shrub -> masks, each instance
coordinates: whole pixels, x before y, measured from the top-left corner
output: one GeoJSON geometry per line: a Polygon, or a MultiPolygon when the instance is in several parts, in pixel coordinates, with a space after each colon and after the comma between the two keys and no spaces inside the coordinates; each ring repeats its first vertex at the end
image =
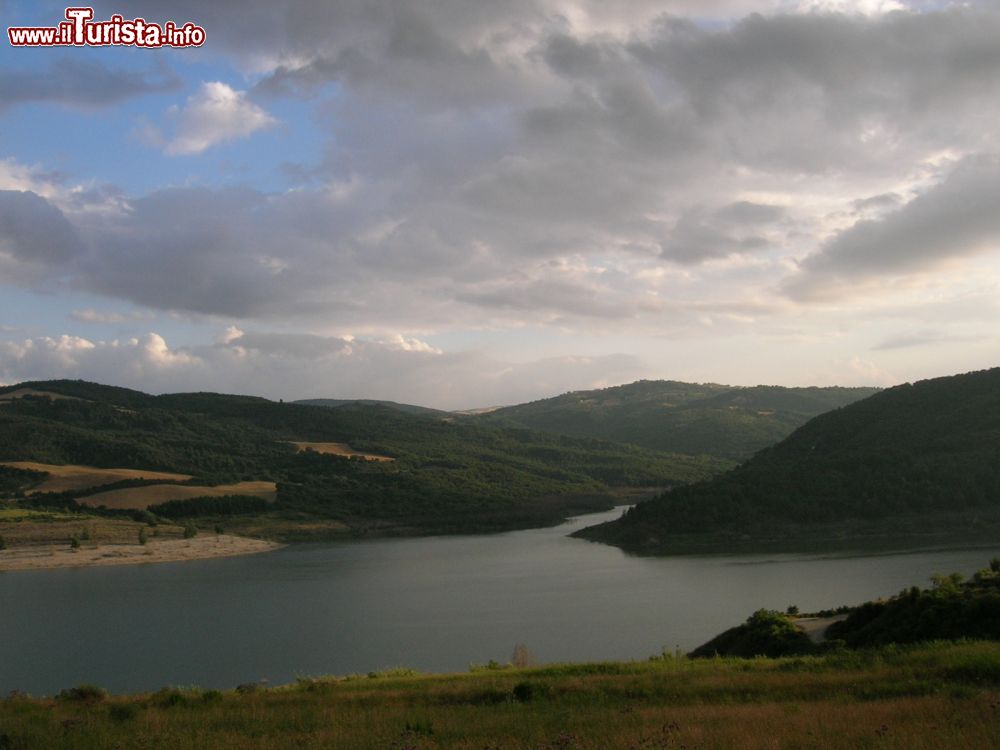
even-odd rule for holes
{"type": "Polygon", "coordinates": [[[185,539],[189,539],[193,538],[197,535],[198,531],[196,527],[193,524],[189,523],[184,526],[183,536],[185,539]]]}
{"type": "Polygon", "coordinates": [[[223,694],[218,690],[211,689],[203,692],[201,696],[202,701],[207,704],[221,702],[223,698],[223,694]]]}
{"type": "Polygon", "coordinates": [[[498,671],[508,669],[512,665],[506,664],[501,664],[495,660],[491,659],[486,665],[471,663],[469,669],[473,673],[484,671],[498,671]]]}
{"type": "Polygon", "coordinates": [[[96,703],[105,700],[107,696],[107,691],[99,686],[87,683],[83,683],[72,688],[64,689],[58,695],[59,699],[90,703],[96,703]]]}
{"type": "Polygon", "coordinates": [[[80,548],[80,540],[76,536],[72,536],[70,540],[70,548],[75,550],[80,548]]]}
{"type": "Polygon", "coordinates": [[[109,709],[109,715],[112,720],[116,722],[125,722],[133,719],[139,714],[139,707],[133,703],[117,703],[111,705],[109,709]]]}
{"type": "Polygon", "coordinates": [[[805,633],[797,628],[786,616],[775,611],[761,609],[756,612],[742,625],[729,629],[691,652],[691,657],[734,656],[750,658],[757,656],[776,657],[811,653],[816,649],[805,633]]]}
{"type": "Polygon", "coordinates": [[[541,683],[533,682],[520,682],[516,684],[511,692],[511,697],[519,703],[529,703],[538,698],[543,698],[549,693],[549,686],[541,683]]]}
{"type": "Polygon", "coordinates": [[[429,736],[435,734],[431,720],[415,720],[413,721],[407,721],[404,728],[404,732],[412,734],[429,736]]]}
{"type": "Polygon", "coordinates": [[[367,675],[369,679],[390,678],[412,677],[421,674],[418,670],[406,667],[394,667],[376,671],[370,671],[367,675]]]}
{"type": "Polygon", "coordinates": [[[178,688],[163,688],[154,695],[153,699],[157,705],[164,707],[172,707],[181,705],[187,702],[187,698],[178,688]]]}
{"type": "Polygon", "coordinates": [[[139,529],[138,538],[138,543],[141,545],[145,545],[147,542],[147,535],[144,527],[139,529]]]}
{"type": "Polygon", "coordinates": [[[0,536],[0,550],[5,550],[7,547],[6,542],[3,536],[0,536]]]}

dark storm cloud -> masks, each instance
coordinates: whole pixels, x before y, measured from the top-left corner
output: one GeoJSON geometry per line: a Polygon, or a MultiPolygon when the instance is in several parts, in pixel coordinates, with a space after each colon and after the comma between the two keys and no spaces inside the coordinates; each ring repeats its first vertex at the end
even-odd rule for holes
{"type": "Polygon", "coordinates": [[[59,209],[51,205],[47,200],[31,191],[0,191],[0,277],[6,281],[32,286],[40,281],[51,277],[54,268],[64,267],[73,262],[84,249],[75,230],[59,209]]]}
{"type": "Polygon", "coordinates": [[[771,216],[781,215],[771,212],[755,212],[744,207],[726,215],[726,209],[722,210],[723,221],[718,223],[719,213],[714,220],[699,211],[686,212],[677,222],[669,238],[662,243],[662,256],[666,259],[685,265],[696,264],[706,260],[726,257],[738,253],[755,251],[767,247],[767,241],[760,235],[732,232],[728,226],[734,218],[742,216],[743,220],[738,223],[749,224],[761,223],[761,213],[771,216]]]}
{"type": "Polygon", "coordinates": [[[676,86],[707,129],[722,128],[728,133],[732,159],[771,168],[812,171],[842,168],[863,169],[865,158],[878,164],[906,153],[903,147],[935,138],[979,140],[981,107],[995,113],[1000,83],[1000,14],[957,9],[931,13],[893,13],[877,17],[813,14],[766,17],[755,14],[724,30],[704,30],[690,23],[670,20],[647,38],[629,45],[635,57],[668,85],[676,86]]]}
{"type": "Polygon", "coordinates": [[[897,210],[877,220],[863,220],[840,233],[818,251],[802,262],[799,274],[791,279],[787,288],[791,295],[801,297],[824,296],[844,285],[883,276],[892,276],[934,267],[943,262],[982,252],[1000,250],[1000,157],[978,157],[963,162],[940,183],[897,210]]]}
{"type": "Polygon", "coordinates": [[[180,79],[165,67],[142,71],[110,69],[98,61],[64,58],[53,62],[44,70],[27,70],[7,69],[0,78],[0,113],[19,105],[43,102],[54,103],[89,109],[111,106],[127,99],[148,94],[174,91],[180,88],[180,79]]]}
{"type": "Polygon", "coordinates": [[[781,206],[757,203],[749,201],[738,201],[729,204],[715,211],[715,217],[725,222],[741,225],[754,225],[767,224],[777,221],[786,215],[786,209],[781,206]]]}

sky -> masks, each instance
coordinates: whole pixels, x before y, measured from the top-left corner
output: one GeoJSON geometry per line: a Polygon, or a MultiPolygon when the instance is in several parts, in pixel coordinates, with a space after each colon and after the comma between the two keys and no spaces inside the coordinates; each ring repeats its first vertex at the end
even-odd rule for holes
{"type": "MultiPolygon", "coordinates": [[[[378,398],[456,409],[508,404],[647,378],[750,385],[887,385],[1000,365],[1000,3],[888,0],[192,0],[96,2],[93,16],[197,24],[207,33],[201,48],[17,47],[0,40],[0,383],[77,377],[157,393],[207,389],[282,398],[378,398]]],[[[64,4],[0,0],[0,26],[54,26],[64,19],[64,4]]]]}

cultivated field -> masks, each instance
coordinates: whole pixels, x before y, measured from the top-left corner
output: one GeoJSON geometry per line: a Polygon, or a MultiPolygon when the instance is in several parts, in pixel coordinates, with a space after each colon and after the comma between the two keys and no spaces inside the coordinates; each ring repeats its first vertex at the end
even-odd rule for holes
{"type": "Polygon", "coordinates": [[[246,481],[232,484],[213,486],[176,485],[172,484],[152,485],[111,490],[79,498],[76,502],[93,507],[104,506],[108,508],[123,509],[142,509],[172,500],[180,500],[198,497],[218,497],[232,495],[244,495],[260,497],[270,501],[276,500],[276,486],[274,482],[262,481],[246,481]]]}
{"type": "Polygon", "coordinates": [[[137,532],[131,540],[114,543],[96,544],[89,540],[82,542],[75,548],[67,545],[25,546],[0,551],[0,571],[158,563],[208,559],[259,553],[273,550],[281,546],[272,542],[224,534],[204,534],[191,538],[183,538],[174,533],[169,535],[162,533],[139,545],[137,532]]]}
{"type": "Polygon", "coordinates": [[[55,400],[63,399],[68,400],[83,400],[73,396],[68,396],[54,392],[38,390],[30,388],[19,388],[12,391],[0,394],[0,403],[10,402],[15,399],[22,398],[26,396],[43,397],[55,400]]]}
{"type": "Polygon", "coordinates": [[[2,462],[5,466],[47,473],[49,476],[25,494],[40,492],[58,492],[82,490],[129,479],[168,480],[182,481],[191,479],[191,475],[146,470],[115,468],[102,468],[74,465],[55,465],[26,461],[2,462]]]}
{"type": "Polygon", "coordinates": [[[72,538],[82,539],[82,546],[101,544],[137,544],[139,530],[144,528],[151,537],[154,533],[160,538],[181,538],[184,528],[173,524],[160,524],[154,530],[145,524],[130,520],[83,516],[77,513],[64,513],[53,511],[16,508],[0,508],[0,533],[9,549],[27,546],[49,546],[54,545],[67,546],[72,538]]]}
{"type": "Polygon", "coordinates": [[[347,444],[338,442],[320,442],[292,441],[292,444],[296,446],[300,451],[310,450],[319,453],[336,455],[348,457],[357,457],[369,460],[384,462],[390,462],[395,460],[394,458],[387,456],[356,451],[347,444]]]}
{"type": "Polygon", "coordinates": [[[402,669],[350,678],[305,679],[289,687],[269,689],[251,683],[233,692],[167,689],[152,694],[108,699],[97,688],[83,687],[56,699],[11,698],[0,702],[0,733],[8,738],[7,747],[85,750],[156,747],[165,750],[446,750],[770,750],[780,748],[938,750],[1000,747],[1000,644],[983,642],[835,653],[828,656],[778,659],[665,660],[481,671],[472,674],[409,676],[402,669]]]}

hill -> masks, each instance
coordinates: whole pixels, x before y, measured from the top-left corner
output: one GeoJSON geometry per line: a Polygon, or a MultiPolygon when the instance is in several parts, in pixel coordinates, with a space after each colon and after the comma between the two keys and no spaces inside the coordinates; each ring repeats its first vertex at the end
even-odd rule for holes
{"type": "Polygon", "coordinates": [[[634,444],[654,450],[708,455],[731,461],[744,460],[757,451],[781,440],[812,417],[872,395],[878,389],[829,387],[791,388],[772,386],[738,387],[714,384],[698,384],[670,381],[639,381],[631,384],[598,390],[578,391],[534,402],[492,410],[475,418],[487,423],[516,425],[581,437],[588,437],[634,444]]]}
{"type": "MultiPolygon", "coordinates": [[[[267,526],[254,526],[255,532],[291,538],[347,527],[354,533],[418,533],[496,530],[554,523],[569,514],[610,507],[614,488],[666,486],[704,478],[721,467],[710,459],[658,453],[632,446],[549,434],[523,428],[413,415],[388,406],[359,404],[330,408],[273,402],[263,398],[207,393],[155,395],[79,381],[47,381],[0,388],[0,395],[20,391],[26,394],[0,403],[0,461],[167,472],[191,476],[185,483],[197,486],[226,485],[243,482],[276,482],[277,498],[267,526]],[[300,449],[294,443],[339,444],[354,452],[395,459],[380,461],[300,449]]],[[[24,493],[46,477],[24,469],[0,467],[0,488],[10,494],[24,493]]],[[[18,503],[77,508],[94,487],[60,493],[36,493],[18,503]]],[[[104,491],[143,486],[145,479],[126,479],[104,487],[104,491]]],[[[234,509],[258,504],[232,503],[234,509]]],[[[218,509],[214,499],[205,509],[218,509]]]]}
{"type": "Polygon", "coordinates": [[[951,530],[965,538],[976,536],[996,541],[1000,511],[1000,368],[898,386],[811,420],[777,445],[762,451],[738,468],[712,480],[673,490],[633,508],[621,520],[579,532],[580,536],[639,551],[668,552],[705,544],[731,548],[769,544],[782,548],[807,548],[822,538],[838,539],[841,544],[865,544],[865,536],[884,537],[890,534],[928,539],[951,530]]]}
{"type": "Polygon", "coordinates": [[[450,413],[445,411],[417,405],[401,403],[393,401],[366,399],[342,399],[318,398],[316,399],[305,399],[294,401],[295,404],[336,408],[355,405],[368,406],[382,406],[398,410],[405,413],[435,417],[444,417],[450,413]]]}
{"type": "Polygon", "coordinates": [[[757,656],[779,657],[800,654],[814,654],[847,647],[855,649],[946,640],[974,639],[1000,641],[1000,558],[993,558],[989,567],[980,570],[968,581],[959,574],[933,576],[933,588],[924,589],[914,586],[891,598],[838,609],[844,618],[831,623],[815,642],[797,624],[797,616],[759,609],[743,624],[727,630],[691,652],[690,657],[733,656],[751,658],[757,656]]]}

